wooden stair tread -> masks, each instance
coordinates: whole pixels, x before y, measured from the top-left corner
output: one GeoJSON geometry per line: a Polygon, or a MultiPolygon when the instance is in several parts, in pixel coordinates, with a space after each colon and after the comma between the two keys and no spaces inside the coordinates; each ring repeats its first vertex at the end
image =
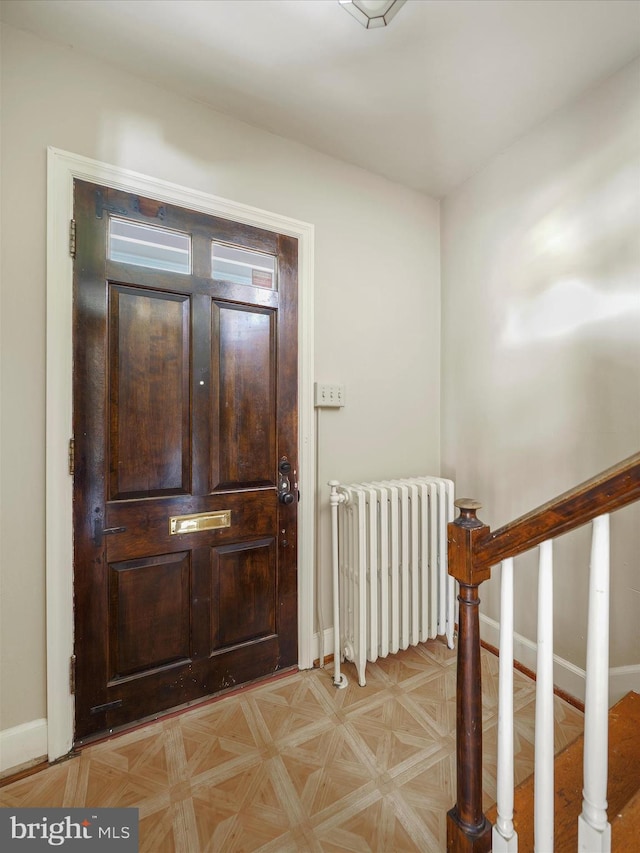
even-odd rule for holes
{"type": "Polygon", "coordinates": [[[610,817],[612,836],[612,850],[616,853],[631,853],[638,850],[640,830],[640,787],[631,800],[626,803],[620,813],[610,813],[610,817]]]}
{"type": "MultiPolygon", "coordinates": [[[[637,795],[640,790],[640,694],[630,692],[609,710],[608,785],[608,813],[612,828],[612,838],[619,836],[620,844],[614,844],[613,849],[621,853],[629,848],[622,846],[627,833],[631,832],[636,844],[639,828],[640,800],[637,795]],[[613,827],[618,824],[615,834],[613,827]]],[[[554,821],[555,853],[574,852],[577,848],[577,819],[582,809],[583,739],[582,734],[555,757],[555,816],[554,821]]],[[[532,775],[515,789],[514,796],[514,825],[518,833],[519,850],[533,850],[533,797],[534,783],[532,775]]],[[[496,807],[492,806],[486,815],[493,824],[496,819],[496,807]]]]}

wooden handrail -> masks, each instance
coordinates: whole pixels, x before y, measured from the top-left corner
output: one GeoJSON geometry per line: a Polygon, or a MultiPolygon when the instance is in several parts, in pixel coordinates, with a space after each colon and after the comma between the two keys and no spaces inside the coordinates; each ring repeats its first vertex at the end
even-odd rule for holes
{"type": "Polygon", "coordinates": [[[456,500],[461,515],[448,526],[448,546],[449,574],[459,582],[459,593],[456,744],[457,802],[447,815],[447,853],[486,853],[491,850],[491,826],[482,811],[482,712],[478,586],[490,577],[491,566],[583,525],[597,517],[611,512],[640,499],[640,452],[494,532],[475,516],[481,504],[471,499],[456,500]]]}
{"type": "Polygon", "coordinates": [[[476,571],[495,565],[505,559],[516,556],[548,540],[571,531],[587,523],[597,516],[607,514],[640,499],[640,451],[598,475],[506,525],[490,533],[475,545],[473,564],[476,571]]]}

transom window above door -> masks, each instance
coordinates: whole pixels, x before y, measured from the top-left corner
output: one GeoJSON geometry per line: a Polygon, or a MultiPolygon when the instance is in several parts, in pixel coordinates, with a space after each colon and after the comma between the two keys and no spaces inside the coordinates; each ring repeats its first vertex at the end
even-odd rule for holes
{"type": "Polygon", "coordinates": [[[190,234],[141,223],[136,223],[129,220],[111,217],[109,222],[108,247],[108,256],[110,260],[158,270],[187,274],[192,272],[191,249],[191,238],[190,234]]]}
{"type": "Polygon", "coordinates": [[[273,289],[276,287],[276,258],[272,255],[218,242],[212,241],[212,276],[215,281],[224,281],[273,289]]]}
{"type": "MultiPolygon", "coordinates": [[[[108,242],[108,258],[113,261],[151,269],[188,275],[193,272],[192,257],[192,239],[191,234],[111,216],[109,221],[108,242]]],[[[272,289],[277,289],[277,264],[275,255],[211,240],[211,278],[215,281],[272,289]]]]}

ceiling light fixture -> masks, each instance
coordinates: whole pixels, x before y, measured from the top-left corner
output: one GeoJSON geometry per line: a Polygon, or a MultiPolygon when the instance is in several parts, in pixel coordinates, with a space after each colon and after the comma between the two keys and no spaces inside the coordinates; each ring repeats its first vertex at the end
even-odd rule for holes
{"type": "Polygon", "coordinates": [[[407,0],[338,0],[341,6],[347,11],[366,28],[377,28],[387,26],[396,13],[407,0]]]}

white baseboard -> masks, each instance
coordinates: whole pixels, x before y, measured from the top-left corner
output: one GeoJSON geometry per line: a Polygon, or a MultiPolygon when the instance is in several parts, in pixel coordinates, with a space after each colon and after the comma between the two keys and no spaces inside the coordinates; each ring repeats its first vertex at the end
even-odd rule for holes
{"type": "Polygon", "coordinates": [[[321,659],[320,658],[322,650],[326,659],[334,654],[334,634],[333,627],[324,629],[322,636],[324,642],[323,647],[321,651],[320,636],[320,632],[315,632],[313,636],[312,648],[313,650],[313,661],[321,659]]]}
{"type": "MultiPolygon", "coordinates": [[[[554,654],[554,685],[584,704],[586,671],[554,654]]],[[[640,692],[640,665],[613,668],[609,669],[609,706],[613,705],[629,691],[640,692]]],[[[536,643],[514,632],[514,659],[535,673],[537,649],[536,643]]],[[[480,627],[481,639],[497,648],[499,644],[499,623],[481,613],[480,618],[480,627]]]]}
{"type": "Polygon", "coordinates": [[[47,719],[38,719],[0,732],[0,774],[4,775],[7,771],[24,767],[47,759],[48,742],[47,719]]]}
{"type": "MultiPolygon", "coordinates": [[[[554,654],[554,668],[553,677],[555,686],[581,702],[584,702],[585,694],[585,671],[570,662],[554,654]]],[[[527,668],[535,672],[536,668],[537,647],[536,643],[514,631],[513,640],[514,659],[527,668]]],[[[497,648],[499,647],[499,623],[483,614],[480,614],[480,632],[482,640],[497,648]]]]}
{"type": "Polygon", "coordinates": [[[612,705],[629,692],[633,691],[640,694],[640,665],[630,665],[610,669],[609,676],[609,704],[612,705]]]}

